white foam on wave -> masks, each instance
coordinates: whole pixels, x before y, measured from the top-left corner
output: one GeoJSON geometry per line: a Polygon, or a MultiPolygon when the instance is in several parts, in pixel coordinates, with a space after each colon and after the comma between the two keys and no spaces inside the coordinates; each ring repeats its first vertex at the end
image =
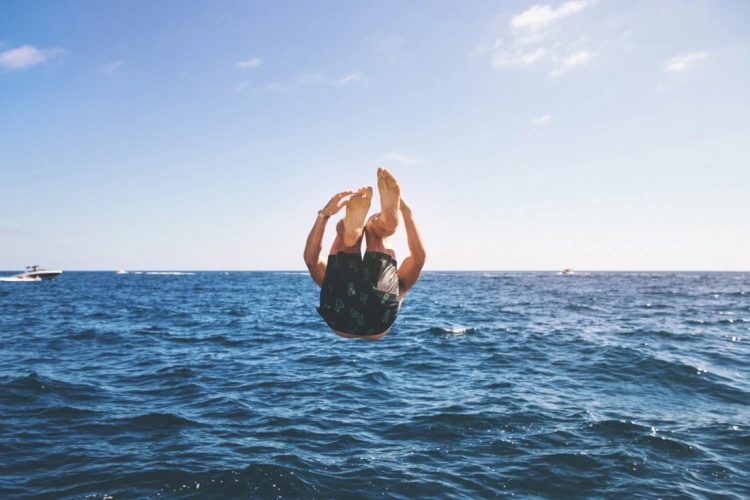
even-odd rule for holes
{"type": "Polygon", "coordinates": [[[144,274],[151,275],[195,275],[195,273],[193,272],[189,272],[167,271],[155,271],[153,272],[147,272],[144,274]]]}
{"type": "Polygon", "coordinates": [[[446,334],[461,335],[465,335],[466,333],[474,331],[475,329],[471,327],[454,326],[452,327],[441,327],[440,329],[446,334]]]}

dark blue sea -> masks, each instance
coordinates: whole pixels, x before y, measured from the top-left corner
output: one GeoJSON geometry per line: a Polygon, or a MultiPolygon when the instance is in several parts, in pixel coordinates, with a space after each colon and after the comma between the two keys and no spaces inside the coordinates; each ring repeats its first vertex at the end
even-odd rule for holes
{"type": "Polygon", "coordinates": [[[584,273],[565,276],[551,272],[426,272],[405,299],[394,329],[379,342],[345,340],[330,332],[315,310],[319,290],[303,272],[206,272],[167,274],[96,272],[66,272],[53,282],[0,282],[0,499],[385,499],[576,498],[629,499],[750,499],[750,273],[584,273]]]}

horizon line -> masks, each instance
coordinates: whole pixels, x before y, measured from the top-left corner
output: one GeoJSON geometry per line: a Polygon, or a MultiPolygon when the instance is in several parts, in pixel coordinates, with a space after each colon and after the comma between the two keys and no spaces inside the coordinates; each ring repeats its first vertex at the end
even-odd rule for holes
{"type": "MultiPolygon", "coordinates": [[[[613,273],[622,272],[645,273],[696,273],[700,272],[713,273],[727,272],[738,273],[750,272],[750,270],[720,269],[582,269],[572,270],[572,274],[590,273],[613,273]]],[[[179,269],[157,268],[149,269],[143,268],[141,269],[124,270],[128,273],[149,272],[203,272],[207,273],[212,272],[281,272],[308,273],[306,269],[179,269]]],[[[440,272],[468,272],[501,273],[564,272],[559,269],[424,269],[421,273],[440,272]]],[[[62,272],[111,272],[116,273],[119,269],[76,269],[62,270],[62,272]]],[[[19,273],[19,270],[0,270],[0,273],[19,273]]]]}

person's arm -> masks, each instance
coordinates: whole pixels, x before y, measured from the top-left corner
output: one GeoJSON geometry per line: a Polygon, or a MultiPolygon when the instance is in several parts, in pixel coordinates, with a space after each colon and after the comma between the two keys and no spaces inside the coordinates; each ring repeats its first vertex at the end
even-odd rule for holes
{"type": "Polygon", "coordinates": [[[343,198],[354,193],[353,191],[345,191],[335,195],[319,213],[311,231],[307,239],[303,257],[312,279],[321,287],[324,278],[327,265],[327,261],[321,258],[322,244],[326,224],[329,218],[341,210],[349,201],[340,202],[343,198]]]}
{"type": "Polygon", "coordinates": [[[426,260],[426,253],[420,232],[414,220],[412,212],[410,208],[405,202],[403,198],[400,199],[400,207],[405,227],[410,255],[405,258],[399,267],[398,272],[398,276],[400,284],[400,297],[403,297],[406,292],[415,284],[419,277],[426,260]]]}

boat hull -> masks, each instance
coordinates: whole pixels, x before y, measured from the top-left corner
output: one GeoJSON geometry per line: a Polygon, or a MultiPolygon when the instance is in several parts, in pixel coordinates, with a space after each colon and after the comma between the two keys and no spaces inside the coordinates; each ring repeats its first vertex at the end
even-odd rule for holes
{"type": "Polygon", "coordinates": [[[43,270],[45,271],[38,271],[26,272],[15,275],[14,278],[30,280],[36,280],[34,279],[45,280],[53,280],[63,272],[61,271],[43,270]]]}

